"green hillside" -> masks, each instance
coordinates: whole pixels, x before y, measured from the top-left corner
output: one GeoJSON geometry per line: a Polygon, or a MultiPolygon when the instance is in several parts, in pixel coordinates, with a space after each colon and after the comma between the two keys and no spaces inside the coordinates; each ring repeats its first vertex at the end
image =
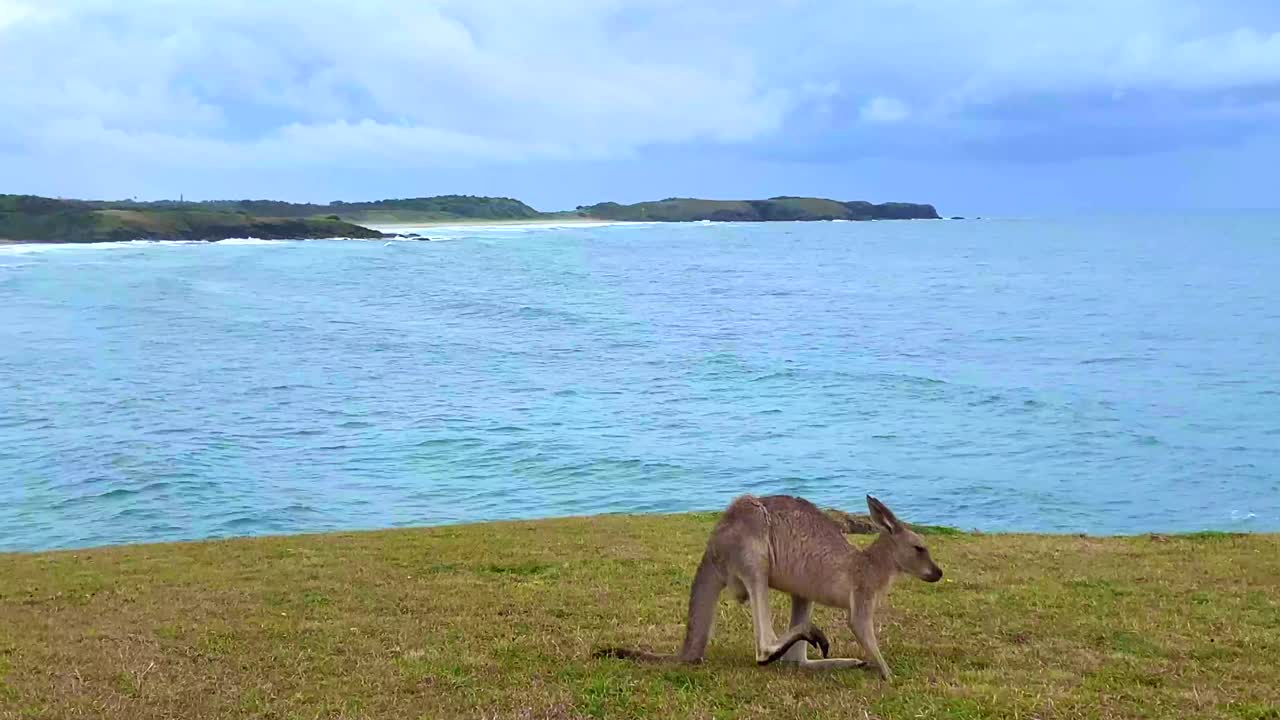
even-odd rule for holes
{"type": "Polygon", "coordinates": [[[108,209],[205,211],[246,213],[257,216],[283,218],[335,217],[351,223],[423,223],[462,220],[516,220],[541,218],[543,214],[519,200],[508,198],[459,195],[381,200],[365,202],[297,203],[269,200],[225,200],[194,202],[168,201],[142,202],[92,202],[94,206],[108,209]]]}
{"type": "Polygon", "coordinates": [[[0,239],[15,241],[88,243],[146,239],[203,240],[211,241],[237,237],[252,237],[266,239],[305,239],[334,237],[371,238],[383,237],[381,232],[332,218],[268,217],[226,210],[165,208],[162,204],[133,204],[127,207],[115,207],[107,203],[51,199],[34,196],[0,195],[0,239]]]}
{"type": "Polygon", "coordinates": [[[823,198],[789,197],[784,196],[761,200],[712,200],[689,198],[676,198],[625,205],[609,202],[578,208],[586,216],[619,221],[651,221],[670,222],[693,221],[800,221],[908,219],[938,219],[938,214],[932,204],[892,203],[875,204],[861,201],[843,202],[823,198]]]}

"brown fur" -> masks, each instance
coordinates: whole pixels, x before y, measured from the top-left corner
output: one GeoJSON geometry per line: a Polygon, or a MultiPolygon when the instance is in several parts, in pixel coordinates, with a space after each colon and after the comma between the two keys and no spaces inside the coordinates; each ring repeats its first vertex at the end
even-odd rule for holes
{"type": "Polygon", "coordinates": [[[848,610],[848,621],[863,649],[885,680],[892,675],[878,648],[873,625],[874,611],[898,575],[905,573],[933,583],[942,578],[942,570],[934,563],[920,536],[898,520],[884,504],[870,496],[866,497],[870,516],[880,529],[880,536],[864,550],[847,543],[840,525],[807,500],[789,496],[757,497],[745,494],[731,502],[712,532],[694,579],[689,602],[685,639],[679,655],[663,655],[622,648],[608,648],[597,651],[596,655],[651,661],[701,662],[710,641],[718,598],[727,587],[739,602],[750,603],[755,629],[757,662],[763,666],[779,659],[810,668],[840,668],[866,665],[862,659],[826,659],[829,645],[824,634],[810,620],[814,602],[848,610]],[[780,638],[774,634],[768,601],[770,588],[792,595],[791,623],[780,638]],[[821,648],[824,660],[808,660],[805,642],[821,648]]]}

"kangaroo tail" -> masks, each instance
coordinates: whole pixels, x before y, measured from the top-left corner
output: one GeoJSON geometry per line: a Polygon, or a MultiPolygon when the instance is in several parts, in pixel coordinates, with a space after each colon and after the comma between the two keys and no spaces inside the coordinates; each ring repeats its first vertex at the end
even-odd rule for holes
{"type": "Polygon", "coordinates": [[[726,583],[708,549],[703,556],[694,578],[689,601],[686,632],[682,648],[678,655],[658,654],[641,650],[617,647],[600,648],[593,653],[594,657],[609,657],[646,662],[669,662],[698,663],[702,661],[713,630],[717,600],[726,583]]]}

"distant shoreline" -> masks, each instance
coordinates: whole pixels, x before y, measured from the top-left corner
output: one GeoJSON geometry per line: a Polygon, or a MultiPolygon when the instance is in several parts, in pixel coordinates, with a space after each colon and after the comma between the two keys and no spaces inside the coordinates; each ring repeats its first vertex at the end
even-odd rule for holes
{"type": "Polygon", "coordinates": [[[434,228],[488,226],[541,226],[574,225],[631,224],[630,221],[618,221],[599,218],[568,217],[564,218],[488,219],[479,218],[420,221],[422,222],[367,222],[363,226],[376,230],[390,231],[421,228],[434,228]]]}
{"type": "Polygon", "coordinates": [[[624,205],[610,201],[569,211],[541,212],[515,199],[456,195],[350,203],[337,201],[325,205],[265,200],[217,201],[97,201],[0,194],[0,239],[21,243],[90,243],[147,240],[212,241],[242,238],[277,240],[347,238],[377,239],[396,235],[396,230],[453,227],[563,226],[636,222],[713,222],[846,221],[941,219],[933,205],[897,202],[838,201],[824,198],[782,196],[761,200],[711,200],[695,198],[675,198],[624,205]]]}
{"type": "MultiPolygon", "coordinates": [[[[481,219],[436,220],[417,222],[367,223],[359,227],[379,233],[381,236],[349,237],[343,235],[287,238],[281,237],[259,238],[249,234],[243,239],[257,239],[278,241],[335,240],[373,240],[403,238],[407,231],[465,228],[573,227],[598,227],[628,225],[660,225],[721,224],[773,224],[778,221],[736,220],[623,220],[600,218],[571,217],[559,219],[544,218],[487,220],[481,219]]],[[[39,245],[93,245],[116,242],[164,242],[213,243],[237,239],[233,237],[212,239],[173,237],[139,237],[128,239],[90,240],[65,240],[19,239],[0,237],[0,246],[39,245]]],[[[792,222],[812,223],[833,222],[867,222],[838,219],[834,220],[797,220],[792,222]]]]}

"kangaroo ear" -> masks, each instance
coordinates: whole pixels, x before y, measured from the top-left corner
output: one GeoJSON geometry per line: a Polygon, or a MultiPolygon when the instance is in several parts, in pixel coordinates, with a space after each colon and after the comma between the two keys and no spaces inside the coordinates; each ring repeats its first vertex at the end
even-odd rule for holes
{"type": "Polygon", "coordinates": [[[877,499],[867,494],[867,503],[871,518],[875,522],[886,532],[893,533],[901,529],[901,525],[899,521],[889,508],[877,499]]]}

